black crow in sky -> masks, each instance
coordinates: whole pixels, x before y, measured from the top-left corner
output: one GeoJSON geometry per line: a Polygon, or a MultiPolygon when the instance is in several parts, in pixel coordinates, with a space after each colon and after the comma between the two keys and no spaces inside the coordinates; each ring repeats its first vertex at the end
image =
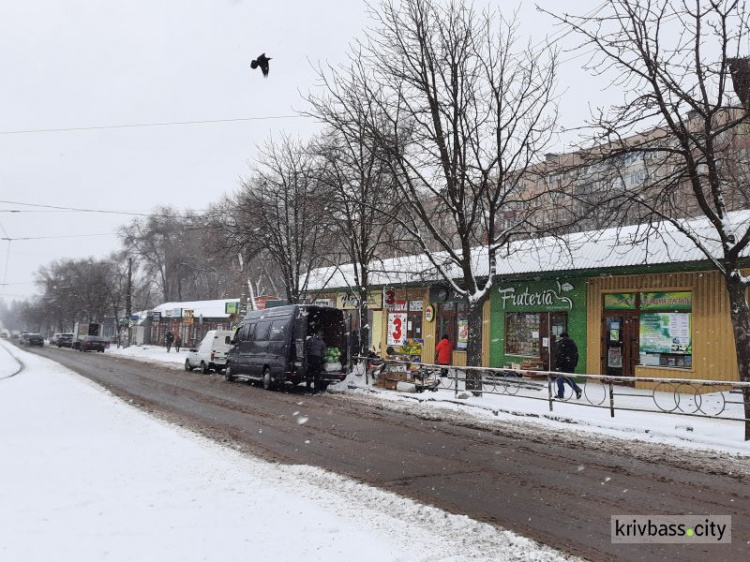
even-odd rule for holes
{"type": "Polygon", "coordinates": [[[269,62],[272,58],[266,57],[265,53],[264,53],[251,62],[251,68],[254,69],[260,67],[264,77],[267,77],[269,72],[269,62]]]}

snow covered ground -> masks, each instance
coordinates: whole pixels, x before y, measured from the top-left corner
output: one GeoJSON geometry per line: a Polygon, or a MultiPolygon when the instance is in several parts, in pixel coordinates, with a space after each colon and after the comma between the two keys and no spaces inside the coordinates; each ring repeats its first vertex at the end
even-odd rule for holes
{"type": "MultiPolygon", "coordinates": [[[[312,467],[270,465],[156,419],[118,399],[100,387],[55,363],[0,341],[0,560],[19,562],[46,560],[69,561],[246,560],[365,561],[564,560],[566,556],[512,533],[383,492],[312,467]],[[299,487],[301,478],[312,484],[299,487]]],[[[163,348],[134,348],[107,351],[182,366],[187,351],[167,353],[163,348]]],[[[396,398],[396,393],[383,392],[384,399],[396,398]]],[[[339,391],[359,392],[341,384],[339,391]]]]}
{"type": "MultiPolygon", "coordinates": [[[[618,408],[631,408],[654,410],[650,412],[636,412],[618,409],[613,419],[608,408],[607,391],[601,384],[589,383],[585,390],[588,400],[561,402],[554,402],[554,410],[550,413],[546,385],[543,381],[531,382],[539,388],[522,388],[514,395],[494,395],[487,393],[480,398],[460,393],[465,398],[456,398],[456,393],[449,389],[423,393],[401,392],[381,389],[365,383],[365,377],[352,374],[342,383],[329,387],[329,392],[376,397],[385,401],[407,404],[419,401],[421,405],[446,410],[459,411],[464,415],[473,415],[484,420],[527,420],[550,430],[571,429],[629,439],[667,444],[675,446],[714,450],[733,454],[750,455],[750,442],[744,442],[744,422],[659,413],[657,403],[666,409],[674,406],[674,394],[670,392],[653,392],[620,386],[615,388],[615,402],[618,408]],[[601,408],[590,407],[591,403],[602,404],[601,408]]],[[[158,346],[133,346],[126,349],[108,349],[108,353],[123,355],[140,360],[174,365],[182,369],[188,351],[184,347],[179,354],[158,346]]],[[[723,416],[742,418],[741,395],[724,393],[702,395],[701,408],[711,416],[724,406],[723,416]]],[[[683,398],[681,404],[685,411],[695,411],[690,406],[691,398],[683,398]]]]}

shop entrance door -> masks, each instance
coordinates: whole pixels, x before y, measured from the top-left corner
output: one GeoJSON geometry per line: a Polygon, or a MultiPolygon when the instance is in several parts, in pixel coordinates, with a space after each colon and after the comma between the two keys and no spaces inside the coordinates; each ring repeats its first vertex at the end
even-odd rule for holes
{"type": "Polygon", "coordinates": [[[628,311],[619,311],[615,312],[605,312],[602,324],[602,342],[601,373],[613,376],[633,377],[635,373],[635,367],[638,363],[639,329],[638,316],[636,312],[628,311]]]}
{"type": "Polygon", "coordinates": [[[561,334],[567,331],[567,313],[563,312],[553,312],[549,313],[540,313],[540,328],[542,336],[542,344],[540,347],[540,359],[544,369],[551,371],[555,371],[554,358],[555,343],[561,334]]]}

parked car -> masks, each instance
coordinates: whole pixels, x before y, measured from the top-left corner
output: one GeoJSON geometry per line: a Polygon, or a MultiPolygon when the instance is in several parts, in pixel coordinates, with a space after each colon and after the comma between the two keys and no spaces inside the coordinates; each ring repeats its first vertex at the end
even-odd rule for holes
{"type": "Polygon", "coordinates": [[[347,354],[345,322],[342,310],[330,307],[311,305],[289,305],[266,310],[249,312],[241,322],[228,355],[225,377],[229,382],[239,376],[262,382],[264,388],[271,389],[289,382],[294,385],[309,381],[306,347],[307,338],[318,331],[329,351],[337,351],[338,361],[325,364],[322,374],[322,387],[344,379],[347,354]]]}
{"type": "Polygon", "coordinates": [[[230,330],[209,330],[197,348],[190,349],[185,362],[185,370],[191,371],[195,368],[199,368],[203,374],[207,374],[211,369],[221,373],[226,365],[226,360],[227,354],[231,346],[231,342],[234,332],[230,330]]]}
{"type": "Polygon", "coordinates": [[[61,333],[58,337],[55,344],[58,348],[65,347],[72,347],[73,337],[73,333],[61,333]]]}
{"type": "Polygon", "coordinates": [[[43,347],[44,343],[44,339],[40,333],[34,333],[24,332],[21,336],[19,343],[22,345],[37,346],[43,347]]]}
{"type": "Polygon", "coordinates": [[[85,335],[78,343],[78,349],[83,352],[88,351],[93,351],[104,352],[109,345],[109,339],[101,336],[95,336],[85,335]]]}
{"type": "Polygon", "coordinates": [[[14,339],[20,338],[20,332],[16,330],[15,330],[13,331],[12,332],[11,337],[14,339]]]}
{"type": "Polygon", "coordinates": [[[11,338],[10,337],[10,333],[9,330],[5,329],[2,329],[0,332],[0,338],[7,339],[11,338]]]}

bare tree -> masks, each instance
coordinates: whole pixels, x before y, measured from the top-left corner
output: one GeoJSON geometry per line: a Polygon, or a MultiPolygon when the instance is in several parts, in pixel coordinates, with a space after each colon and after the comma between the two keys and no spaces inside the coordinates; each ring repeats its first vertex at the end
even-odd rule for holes
{"type": "Polygon", "coordinates": [[[42,267],[37,274],[36,283],[43,290],[42,300],[47,308],[51,312],[54,325],[57,329],[71,328],[75,321],[99,321],[112,313],[112,303],[113,299],[112,284],[115,268],[114,263],[109,260],[97,260],[90,258],[81,260],[66,260],[52,263],[49,267],[42,267]]]}
{"type": "MultiPolygon", "coordinates": [[[[376,25],[351,56],[351,66],[330,72],[327,81],[334,103],[345,106],[366,98],[374,109],[367,114],[366,131],[377,142],[407,212],[392,216],[430,260],[444,281],[467,302],[469,330],[467,360],[469,365],[481,365],[482,307],[490,295],[498,252],[526,224],[523,212],[504,217],[502,211],[521,210],[520,182],[527,168],[538,160],[553,137],[556,114],[553,93],[556,65],[555,50],[547,48],[537,53],[528,46],[519,48],[517,19],[506,20],[494,12],[478,13],[465,3],[409,0],[397,3],[386,0],[371,11],[376,25]],[[476,259],[479,247],[487,253],[483,264],[476,259]]],[[[470,388],[481,389],[479,377],[468,382],[470,388]]]]}
{"type": "Polygon", "coordinates": [[[163,301],[207,300],[222,298],[238,290],[238,279],[232,274],[235,270],[230,261],[230,256],[217,246],[218,234],[221,229],[220,222],[213,219],[213,213],[200,214],[189,211],[178,212],[170,208],[163,208],[143,219],[136,219],[121,231],[122,243],[128,253],[136,258],[147,279],[151,281],[163,301]]]}
{"type": "Polygon", "coordinates": [[[388,214],[398,207],[397,191],[393,189],[391,170],[377,152],[379,148],[372,143],[372,137],[366,135],[364,117],[352,118],[336,114],[337,106],[309,98],[317,104],[317,116],[330,124],[330,128],[319,137],[314,149],[322,164],[319,168],[319,181],[323,182],[329,195],[328,204],[329,212],[332,219],[330,227],[343,250],[343,261],[353,266],[353,284],[350,288],[357,305],[360,320],[359,339],[359,351],[360,355],[366,354],[369,339],[368,310],[368,295],[370,287],[370,267],[391,239],[392,229],[388,214]]]}
{"type": "MultiPolygon", "coordinates": [[[[594,15],[582,16],[561,15],[555,17],[584,39],[583,49],[594,49],[597,55],[588,67],[596,73],[613,72],[620,77],[613,85],[626,96],[623,102],[595,117],[596,143],[603,147],[605,158],[624,158],[634,153],[653,163],[636,188],[618,190],[614,195],[641,209],[653,222],[667,222],[687,237],[724,278],[728,294],[740,380],[750,382],[750,310],[746,296],[750,280],[739,267],[750,243],[750,225],[738,220],[732,209],[747,206],[749,177],[747,165],[750,106],[746,103],[748,79],[746,57],[750,28],[745,4],[736,0],[667,0],[648,2],[629,0],[609,0],[594,15]],[[693,228],[696,222],[682,220],[687,215],[705,216],[707,228],[693,228]],[[733,71],[736,90],[744,104],[739,104],[731,89],[733,71]]],[[[750,419],[750,391],[744,390],[745,416],[750,419]]],[[[750,422],[744,436],[750,441],[750,422]]]]}
{"type": "Polygon", "coordinates": [[[227,230],[232,233],[236,245],[246,257],[255,258],[267,253],[279,269],[288,303],[299,303],[305,291],[306,283],[303,279],[303,273],[315,268],[325,261],[330,248],[322,243],[321,235],[328,229],[330,220],[327,194],[316,170],[317,163],[312,151],[306,146],[285,136],[279,143],[268,141],[263,148],[251,178],[245,181],[227,217],[227,230]]]}

